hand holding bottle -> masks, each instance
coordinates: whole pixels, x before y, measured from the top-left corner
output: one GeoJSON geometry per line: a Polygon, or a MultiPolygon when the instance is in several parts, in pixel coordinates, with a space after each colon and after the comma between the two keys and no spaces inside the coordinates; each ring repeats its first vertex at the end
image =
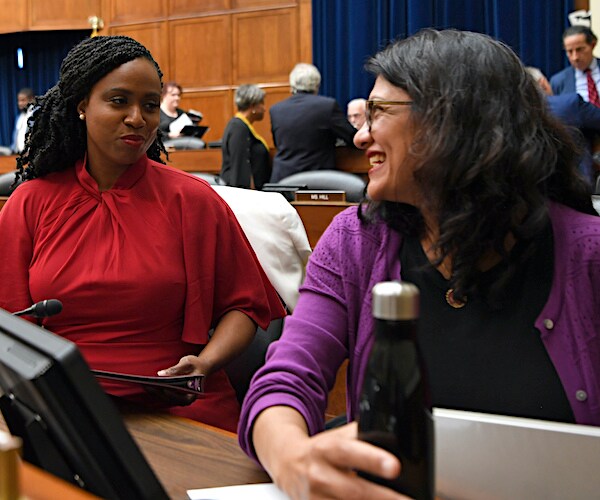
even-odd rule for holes
{"type": "Polygon", "coordinates": [[[406,500],[406,497],[390,489],[367,480],[357,475],[356,471],[360,470],[369,474],[390,479],[397,477],[400,471],[400,464],[397,458],[387,451],[357,439],[357,424],[353,423],[309,437],[302,417],[294,409],[287,407],[271,407],[261,413],[254,426],[253,440],[259,459],[277,486],[293,499],[325,499],[338,498],[346,500],[373,498],[385,500],[406,500]],[[273,422],[277,422],[277,434],[273,433],[273,422]]]}

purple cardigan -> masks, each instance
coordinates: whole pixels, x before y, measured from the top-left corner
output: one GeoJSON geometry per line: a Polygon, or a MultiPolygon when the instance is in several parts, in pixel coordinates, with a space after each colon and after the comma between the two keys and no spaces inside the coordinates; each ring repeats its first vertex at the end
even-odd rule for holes
{"type": "MultiPolygon", "coordinates": [[[[347,378],[347,414],[350,421],[354,419],[372,341],[371,290],[377,282],[400,278],[399,250],[403,237],[382,223],[362,224],[358,218],[356,207],[351,207],[336,217],[320,240],[308,264],[306,277],[294,314],[287,318],[282,338],[269,348],[266,365],[255,376],[243,405],[238,431],[241,447],[255,459],[251,438],[253,421],[261,411],[270,406],[281,405],[292,406],[304,416],[311,435],[323,430],[327,396],[334,383],[338,368],[345,358],[349,359],[347,378]]],[[[551,203],[550,210],[554,239],[554,275],[549,298],[535,324],[564,387],[577,423],[600,425],[600,218],[580,213],[559,204],[551,203]]]]}

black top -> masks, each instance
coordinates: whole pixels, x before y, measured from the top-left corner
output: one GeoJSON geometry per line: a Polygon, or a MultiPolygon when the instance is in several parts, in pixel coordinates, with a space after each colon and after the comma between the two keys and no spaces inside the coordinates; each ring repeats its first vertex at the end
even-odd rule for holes
{"type": "Polygon", "coordinates": [[[254,136],[248,127],[241,119],[234,117],[229,121],[224,132],[222,142],[222,164],[220,176],[228,185],[236,187],[250,188],[252,178],[256,189],[262,189],[263,184],[269,181],[271,169],[269,152],[261,141],[254,136]]]}
{"type": "Polygon", "coordinates": [[[160,116],[159,129],[163,134],[163,139],[167,139],[169,132],[169,125],[185,112],[183,110],[177,107],[176,111],[177,113],[177,117],[172,117],[168,115],[160,108],[160,116]]]}
{"type": "MultiPolygon", "coordinates": [[[[455,309],[448,304],[445,297],[449,284],[429,262],[417,237],[407,237],[400,253],[403,280],[416,284],[421,292],[421,311],[419,329],[419,342],[429,374],[433,406],[574,423],[574,417],[559,378],[534,324],[548,297],[552,281],[553,245],[551,226],[547,227],[536,239],[536,251],[518,267],[501,298],[490,303],[482,297],[470,296],[462,309],[455,309]],[[517,302],[513,298],[527,297],[526,301],[517,302]]],[[[509,265],[503,262],[484,274],[484,285],[490,282],[509,265]]],[[[510,258],[517,257],[523,250],[523,244],[516,243],[510,258]]]]}

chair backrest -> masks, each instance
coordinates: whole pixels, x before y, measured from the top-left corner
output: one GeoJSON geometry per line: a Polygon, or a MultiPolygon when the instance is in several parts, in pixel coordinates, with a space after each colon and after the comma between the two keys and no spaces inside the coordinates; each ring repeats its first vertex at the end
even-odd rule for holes
{"type": "MultiPolygon", "coordinates": [[[[15,174],[16,170],[14,171],[8,172],[0,175],[0,196],[9,196],[13,192],[16,187],[12,188],[11,187],[14,182],[15,178],[15,174]]],[[[22,182],[20,178],[18,185],[22,182]]]]}
{"type": "Polygon", "coordinates": [[[308,190],[342,190],[346,192],[346,200],[349,202],[360,202],[364,195],[364,191],[366,184],[360,177],[352,173],[335,170],[312,170],[293,174],[280,180],[277,184],[284,185],[306,185],[308,190]]]}
{"type": "Polygon", "coordinates": [[[164,146],[168,149],[172,148],[176,150],[194,150],[203,149],[207,146],[204,141],[196,137],[184,136],[186,137],[180,137],[169,139],[164,139],[163,142],[164,146]]]}
{"type": "Polygon", "coordinates": [[[597,213],[600,215],[600,175],[599,175],[596,180],[594,190],[592,196],[591,195],[593,206],[597,213]]]}
{"type": "Polygon", "coordinates": [[[187,172],[190,174],[200,178],[206,181],[211,185],[223,186],[227,184],[223,181],[219,175],[206,173],[202,172],[187,172]]]}
{"type": "Polygon", "coordinates": [[[266,331],[259,327],[251,344],[244,352],[225,367],[225,371],[236,393],[237,398],[241,405],[247,391],[252,377],[257,370],[264,364],[266,353],[270,343],[278,339],[281,335],[284,322],[283,317],[272,321],[266,331]]]}

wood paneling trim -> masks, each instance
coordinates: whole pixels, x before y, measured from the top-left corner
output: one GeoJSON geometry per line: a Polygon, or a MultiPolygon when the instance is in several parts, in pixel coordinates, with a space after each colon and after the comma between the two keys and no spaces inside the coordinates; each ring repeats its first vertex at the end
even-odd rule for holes
{"type": "Polygon", "coordinates": [[[111,26],[130,23],[154,22],[166,20],[168,11],[167,0],[146,0],[142,1],[118,0],[111,0],[111,7],[108,19],[105,19],[105,23],[108,22],[111,26]]]}
{"type": "Polygon", "coordinates": [[[55,0],[51,1],[45,0],[29,0],[29,29],[34,30],[80,29],[91,29],[90,25],[87,18],[94,15],[100,16],[102,12],[101,7],[101,0],[55,0]]]}
{"type": "Polygon", "coordinates": [[[230,15],[225,15],[170,22],[170,53],[172,78],[185,88],[189,87],[227,85],[231,85],[231,38],[229,34],[231,30],[231,19],[230,15]]]}
{"type": "Polygon", "coordinates": [[[0,9],[0,33],[10,33],[23,31],[27,31],[29,26],[29,4],[20,0],[4,0],[2,3],[2,9],[0,9]]]}
{"type": "Polygon", "coordinates": [[[298,39],[298,9],[275,9],[266,11],[237,14],[232,15],[233,67],[233,83],[237,84],[250,83],[256,83],[262,81],[286,81],[293,66],[299,59],[300,53],[298,39]]]}

